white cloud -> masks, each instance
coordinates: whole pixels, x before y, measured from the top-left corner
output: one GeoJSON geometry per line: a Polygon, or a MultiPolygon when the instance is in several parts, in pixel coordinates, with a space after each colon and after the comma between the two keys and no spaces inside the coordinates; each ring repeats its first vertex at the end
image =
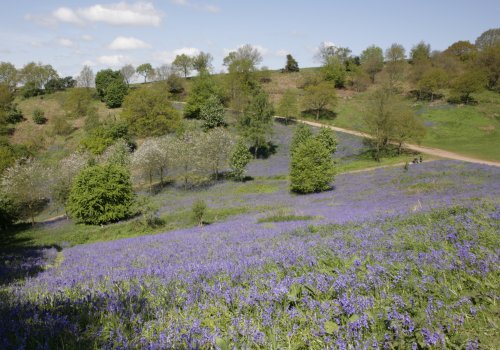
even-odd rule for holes
{"type": "Polygon", "coordinates": [[[289,52],[287,50],[281,49],[282,50],[277,50],[275,53],[276,56],[281,57],[285,57],[287,56],[289,52]]]}
{"type": "Polygon", "coordinates": [[[109,49],[118,50],[130,50],[137,49],[150,48],[151,46],[143,41],[139,39],[131,37],[127,37],[119,36],[112,41],[108,47],[109,49]]]}
{"type": "Polygon", "coordinates": [[[216,13],[220,12],[220,8],[214,5],[208,4],[202,4],[196,3],[186,0],[171,0],[172,3],[176,5],[183,6],[199,11],[204,11],[212,13],[216,13]]]}
{"type": "Polygon", "coordinates": [[[87,41],[92,41],[93,39],[94,38],[90,35],[83,35],[81,36],[82,40],[87,41]]]}
{"type": "MultiPolygon", "coordinates": [[[[255,49],[263,56],[267,55],[269,53],[269,49],[266,48],[260,45],[249,45],[254,49],[255,49]]],[[[242,44],[237,47],[232,49],[228,49],[224,48],[223,51],[226,56],[231,52],[234,52],[246,45],[244,45],[242,44]]]]}
{"type": "Polygon", "coordinates": [[[195,56],[199,54],[200,52],[200,50],[196,48],[190,47],[183,47],[185,48],[180,48],[173,51],[173,54],[176,55],[180,55],[184,54],[188,56],[195,56]]]}
{"type": "Polygon", "coordinates": [[[52,27],[56,24],[56,20],[51,16],[36,15],[30,14],[26,14],[24,17],[25,20],[33,22],[39,25],[48,27],[52,27]]]}
{"type": "Polygon", "coordinates": [[[98,57],[96,61],[101,64],[113,67],[118,67],[123,65],[130,61],[128,57],[121,55],[105,55],[98,57]]]}
{"type": "Polygon", "coordinates": [[[83,22],[81,18],[71,9],[66,7],[61,7],[57,9],[52,13],[52,14],[55,19],[62,22],[77,24],[83,24],[83,22]]]}
{"type": "Polygon", "coordinates": [[[98,4],[85,8],[78,9],[78,13],[80,17],[90,22],[101,22],[116,25],[145,25],[158,26],[162,19],[162,13],[155,9],[153,4],[149,2],[138,2],[131,4],[124,2],[118,2],[120,3],[108,4],[98,4]]]}
{"type": "Polygon", "coordinates": [[[57,43],[61,46],[68,47],[72,47],[74,46],[74,42],[72,40],[65,38],[59,38],[57,41],[57,43]]]}

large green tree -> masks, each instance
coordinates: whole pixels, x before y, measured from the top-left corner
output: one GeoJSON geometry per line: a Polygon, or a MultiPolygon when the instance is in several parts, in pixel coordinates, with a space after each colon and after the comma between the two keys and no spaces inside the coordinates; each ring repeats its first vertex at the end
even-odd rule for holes
{"type": "Polygon", "coordinates": [[[18,80],[18,72],[16,68],[12,63],[6,62],[0,62],[0,84],[6,84],[12,92],[15,88],[17,84],[18,80]]]}
{"type": "Polygon", "coordinates": [[[154,76],[155,71],[150,63],[146,63],[139,65],[136,69],[136,73],[144,77],[144,83],[146,83],[148,78],[151,80],[154,76]]]}
{"type": "Polygon", "coordinates": [[[154,136],[158,136],[179,130],[182,124],[182,119],[178,111],[171,104],[168,93],[157,88],[152,88],[144,87],[132,91],[125,99],[123,105],[122,117],[128,123],[130,132],[141,137],[154,136]]]}
{"type": "Polygon", "coordinates": [[[286,123],[298,117],[299,113],[298,104],[297,93],[291,89],[287,89],[279,101],[277,111],[278,115],[284,118],[286,123]]]}
{"type": "Polygon", "coordinates": [[[309,86],[305,88],[305,94],[303,102],[304,107],[308,110],[314,111],[316,115],[317,120],[325,110],[334,108],[337,100],[336,95],[335,89],[332,83],[326,82],[322,82],[321,84],[309,86]]]}
{"type": "Polygon", "coordinates": [[[188,76],[193,68],[193,58],[185,54],[180,54],[182,55],[177,55],[172,63],[172,67],[177,70],[182,72],[185,78],[188,76]]]}
{"type": "Polygon", "coordinates": [[[197,71],[199,75],[203,72],[211,71],[210,70],[212,69],[212,65],[213,57],[210,53],[206,53],[202,51],[200,53],[192,58],[192,65],[193,69],[197,71]]]}
{"type": "Polygon", "coordinates": [[[365,49],[361,54],[360,58],[361,66],[369,75],[373,84],[375,81],[375,75],[382,70],[384,65],[384,61],[383,52],[381,48],[373,45],[365,49]]]}
{"type": "Polygon", "coordinates": [[[494,45],[496,45],[500,43],[500,28],[493,28],[484,32],[476,39],[475,44],[475,45],[478,49],[483,50],[494,45]]]}
{"type": "Polygon", "coordinates": [[[195,77],[184,108],[184,113],[185,117],[190,118],[200,118],[200,112],[202,107],[210,97],[215,96],[221,101],[223,96],[221,89],[211,74],[203,70],[198,77],[195,77]]]}

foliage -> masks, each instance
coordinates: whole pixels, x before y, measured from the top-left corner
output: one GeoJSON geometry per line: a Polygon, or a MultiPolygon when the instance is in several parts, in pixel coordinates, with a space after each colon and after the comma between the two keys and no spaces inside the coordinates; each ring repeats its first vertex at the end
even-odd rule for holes
{"type": "Polygon", "coordinates": [[[324,65],[326,65],[331,58],[335,58],[343,64],[347,63],[351,56],[351,50],[347,47],[341,47],[332,45],[329,43],[323,42],[319,47],[316,55],[316,59],[324,65]]]}
{"type": "Polygon", "coordinates": [[[13,203],[19,210],[21,219],[30,218],[32,225],[34,225],[34,218],[37,213],[42,210],[46,203],[48,196],[48,188],[47,184],[48,178],[47,169],[38,161],[32,158],[18,159],[12,167],[6,169],[3,174],[1,180],[1,187],[2,191],[13,203]]]}
{"type": "Polygon", "coordinates": [[[319,118],[322,112],[326,109],[330,109],[334,108],[337,100],[334,85],[328,82],[322,82],[321,84],[305,87],[305,94],[303,102],[304,107],[309,110],[315,111],[316,119],[320,119],[319,118]]]}
{"type": "Polygon", "coordinates": [[[286,72],[298,72],[299,70],[299,66],[297,62],[293,57],[291,54],[287,54],[286,59],[286,64],[284,70],[286,72]]]}
{"type": "Polygon", "coordinates": [[[127,140],[123,139],[119,139],[110,146],[100,155],[99,160],[102,163],[114,164],[122,166],[126,168],[130,165],[131,160],[130,159],[130,154],[132,149],[132,145],[127,140]]]}
{"type": "Polygon", "coordinates": [[[213,58],[211,54],[201,51],[199,54],[192,58],[192,66],[194,70],[196,70],[199,74],[203,72],[207,72],[211,70],[213,58]]]}
{"type": "Polygon", "coordinates": [[[229,161],[232,149],[233,149],[234,141],[232,134],[224,128],[220,127],[216,127],[207,131],[201,141],[203,144],[203,156],[212,175],[214,175],[216,180],[218,180],[221,170],[225,169],[229,161]]]}
{"type": "Polygon", "coordinates": [[[149,63],[145,63],[140,65],[136,68],[136,73],[143,76],[144,78],[144,83],[146,83],[148,78],[150,79],[154,78],[154,74],[155,72],[151,64],[149,63]]]}
{"type": "MultiPolygon", "coordinates": [[[[123,76],[124,80],[127,84],[128,85],[130,85],[131,78],[133,77],[136,72],[136,69],[130,64],[125,64],[120,70],[121,75],[123,76]]],[[[146,73],[146,77],[148,76],[146,73]]]]}
{"type": "Polygon", "coordinates": [[[361,66],[367,73],[370,77],[372,83],[376,82],[375,81],[375,75],[382,70],[384,65],[384,61],[383,52],[381,48],[373,45],[366,49],[362,52],[360,58],[361,66]]]}
{"type": "Polygon", "coordinates": [[[468,41],[457,41],[448,47],[444,52],[446,54],[456,58],[464,62],[469,61],[474,59],[477,53],[477,49],[475,45],[472,44],[468,41]]]}
{"type": "Polygon", "coordinates": [[[166,80],[166,83],[168,87],[168,91],[173,94],[179,94],[183,92],[184,92],[184,82],[182,78],[177,74],[175,73],[171,73],[173,74],[169,74],[166,80]]]}
{"type": "Polygon", "coordinates": [[[62,91],[76,86],[77,81],[70,76],[66,76],[68,77],[61,78],[55,77],[57,78],[51,78],[51,79],[47,81],[44,88],[47,93],[53,93],[57,91],[62,91]]]}
{"type": "Polygon", "coordinates": [[[310,193],[324,191],[331,188],[331,183],[335,174],[334,162],[329,149],[320,141],[314,138],[309,138],[295,149],[291,155],[290,172],[290,191],[298,193],[310,193]]]}
{"type": "Polygon", "coordinates": [[[226,123],[224,119],[225,113],[224,107],[220,100],[218,96],[212,95],[201,105],[200,110],[199,116],[204,122],[202,127],[205,131],[214,128],[226,126],[226,123]]]}
{"type": "Polygon", "coordinates": [[[80,222],[87,224],[99,225],[117,221],[128,217],[131,213],[131,207],[133,203],[134,196],[129,172],[124,168],[118,165],[112,164],[105,165],[97,165],[86,168],[75,178],[68,200],[67,209],[70,215],[80,222]]]}
{"type": "Polygon", "coordinates": [[[47,117],[46,119],[44,110],[40,109],[41,108],[37,108],[33,111],[33,115],[32,117],[33,121],[37,124],[45,124],[47,121],[47,117]]]}
{"type": "Polygon", "coordinates": [[[74,178],[86,167],[90,164],[90,157],[88,153],[76,152],[63,159],[51,170],[52,178],[50,189],[52,199],[58,204],[63,207],[65,207],[70,194],[74,178]]]}
{"type": "Polygon", "coordinates": [[[193,58],[185,54],[180,54],[182,55],[177,55],[172,63],[172,67],[177,70],[181,72],[184,76],[186,78],[190,73],[193,67],[193,58]]]}
{"type": "Polygon", "coordinates": [[[484,73],[480,71],[474,70],[469,70],[464,73],[454,80],[452,84],[452,93],[456,96],[458,96],[459,101],[468,104],[474,101],[471,96],[471,94],[478,92],[484,89],[487,84],[487,79],[484,73]]]}
{"type": "Polygon", "coordinates": [[[370,77],[367,72],[363,69],[357,68],[352,71],[349,75],[347,81],[348,85],[356,91],[359,92],[365,91],[369,86],[371,84],[371,80],[370,77]]]}
{"type": "Polygon", "coordinates": [[[120,80],[113,81],[107,86],[104,98],[104,101],[107,107],[112,108],[117,108],[121,106],[128,91],[127,84],[120,80]]]}
{"type": "Polygon", "coordinates": [[[203,141],[204,137],[204,133],[188,130],[178,137],[174,139],[171,146],[174,151],[175,149],[175,157],[173,157],[172,162],[173,166],[178,170],[178,175],[182,181],[184,189],[207,182],[209,179],[206,169],[207,160],[204,156],[205,144],[203,141]]]}
{"type": "Polygon", "coordinates": [[[159,174],[163,180],[163,175],[168,166],[171,155],[171,145],[161,141],[159,138],[149,138],[144,141],[132,155],[131,162],[132,166],[141,176],[149,181],[149,190],[151,194],[153,190],[152,185],[153,181],[153,177],[155,174],[159,174]]]}
{"type": "Polygon", "coordinates": [[[66,97],[63,103],[63,107],[70,117],[78,118],[83,117],[87,115],[91,106],[92,100],[92,96],[89,90],[84,88],[74,88],[69,90],[65,96],[66,97]]]}
{"type": "MultiPolygon", "coordinates": [[[[114,71],[111,69],[106,69],[98,72],[95,76],[95,85],[97,93],[103,101],[104,101],[108,88],[112,83],[117,81],[123,83],[124,78],[119,71],[114,71]]],[[[91,70],[89,71],[87,70],[86,72],[82,71],[82,74],[86,74],[90,75],[91,70]]],[[[88,88],[88,81],[84,82],[86,83],[88,88]]],[[[90,77],[85,77],[86,80],[90,77]]],[[[85,66],[84,69],[85,71],[85,66]]]]}
{"type": "Polygon", "coordinates": [[[344,87],[346,80],[347,74],[345,66],[343,62],[336,56],[332,56],[327,59],[321,68],[324,79],[328,81],[333,82],[334,86],[338,88],[344,87]]]}
{"type": "Polygon", "coordinates": [[[316,140],[320,141],[328,150],[331,154],[335,153],[337,148],[337,143],[338,143],[336,138],[335,133],[332,129],[325,127],[321,127],[317,135],[315,136],[316,140]]]}
{"type": "Polygon", "coordinates": [[[57,135],[66,136],[71,134],[75,129],[67,120],[67,117],[63,115],[57,115],[52,118],[52,133],[53,135],[57,135]]]}
{"type": "Polygon", "coordinates": [[[193,203],[192,210],[192,215],[193,221],[198,225],[202,227],[204,223],[204,219],[206,215],[207,210],[207,206],[204,200],[198,200],[193,203]]]}
{"type": "Polygon", "coordinates": [[[8,62],[0,62],[0,84],[4,85],[4,84],[8,86],[12,92],[15,88],[17,84],[19,78],[17,69],[16,68],[12,63],[8,62]]]}
{"type": "Polygon", "coordinates": [[[229,167],[230,165],[232,175],[235,180],[239,181],[243,180],[246,170],[247,165],[252,160],[252,155],[249,151],[247,146],[241,138],[235,145],[230,155],[229,162],[229,167]]]}
{"type": "Polygon", "coordinates": [[[313,136],[311,129],[308,125],[301,123],[299,123],[296,127],[291,141],[290,148],[290,153],[293,154],[298,147],[303,144],[313,136]]]}
{"type": "Polygon", "coordinates": [[[485,73],[488,80],[488,88],[495,91],[500,92],[500,42],[495,43],[497,44],[487,46],[486,48],[479,52],[476,63],[476,66],[485,73]]]}
{"type": "Polygon", "coordinates": [[[418,99],[423,100],[428,99],[432,102],[440,89],[447,87],[449,79],[448,75],[446,71],[440,68],[432,68],[424,73],[418,82],[417,86],[418,88],[418,99]]]}
{"type": "Polygon", "coordinates": [[[12,200],[7,196],[0,191],[0,231],[7,228],[13,224],[18,218],[18,213],[14,204],[12,200]]]}
{"type": "Polygon", "coordinates": [[[125,99],[123,106],[122,116],[129,126],[130,132],[135,135],[143,137],[152,136],[158,136],[179,130],[182,124],[182,120],[178,111],[174,108],[169,100],[169,96],[166,92],[156,88],[143,87],[132,91],[125,99]]]}
{"type": "Polygon", "coordinates": [[[281,117],[283,117],[287,123],[291,120],[295,119],[299,114],[297,95],[295,91],[291,89],[287,89],[284,93],[279,102],[277,110],[277,114],[281,117]]]}
{"type": "Polygon", "coordinates": [[[424,61],[428,61],[430,59],[431,49],[430,44],[426,44],[423,40],[417,44],[417,45],[413,46],[410,52],[410,57],[413,64],[417,64],[424,61]]]}
{"type": "Polygon", "coordinates": [[[202,107],[210,97],[215,96],[222,100],[223,95],[221,89],[217,84],[212,76],[207,72],[202,72],[198,77],[194,78],[193,83],[184,108],[184,113],[185,117],[190,118],[200,118],[200,112],[202,107]]]}
{"type": "Polygon", "coordinates": [[[254,150],[254,157],[257,158],[258,152],[266,149],[268,145],[269,139],[272,132],[272,126],[274,110],[272,105],[269,100],[267,93],[260,89],[254,96],[245,110],[243,115],[239,122],[239,129],[242,136],[244,137],[254,150]]]}
{"type": "Polygon", "coordinates": [[[77,78],[77,85],[78,87],[87,88],[87,89],[93,87],[95,84],[95,77],[93,72],[90,66],[86,65],[85,65],[77,78]]]}
{"type": "Polygon", "coordinates": [[[23,66],[23,67],[19,72],[20,76],[20,80],[25,86],[29,86],[30,89],[37,90],[43,89],[48,81],[52,79],[58,78],[57,73],[51,65],[43,65],[40,63],[31,62],[23,66]]]}
{"type": "Polygon", "coordinates": [[[405,49],[402,45],[397,43],[393,43],[385,52],[385,58],[386,62],[385,64],[384,71],[387,75],[389,85],[394,86],[395,84],[403,79],[407,64],[406,59],[406,54],[405,49]]]}
{"type": "Polygon", "coordinates": [[[476,47],[481,50],[484,50],[492,46],[497,45],[500,43],[500,28],[493,28],[484,32],[476,39],[475,44],[476,47]]]}
{"type": "Polygon", "coordinates": [[[128,125],[124,123],[120,122],[118,123],[106,124],[98,125],[100,127],[92,128],[88,135],[83,138],[80,143],[81,147],[89,151],[95,155],[101,154],[110,146],[117,140],[122,139],[129,140],[128,125]]]}

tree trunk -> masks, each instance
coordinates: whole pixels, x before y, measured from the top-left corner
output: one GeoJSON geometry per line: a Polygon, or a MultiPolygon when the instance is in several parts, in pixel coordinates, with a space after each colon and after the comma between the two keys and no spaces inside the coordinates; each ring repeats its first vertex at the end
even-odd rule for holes
{"type": "Polygon", "coordinates": [[[151,195],[152,193],[152,171],[150,171],[149,174],[149,189],[151,195]]]}
{"type": "Polygon", "coordinates": [[[399,142],[398,147],[398,155],[401,155],[402,147],[403,142],[399,142]]]}

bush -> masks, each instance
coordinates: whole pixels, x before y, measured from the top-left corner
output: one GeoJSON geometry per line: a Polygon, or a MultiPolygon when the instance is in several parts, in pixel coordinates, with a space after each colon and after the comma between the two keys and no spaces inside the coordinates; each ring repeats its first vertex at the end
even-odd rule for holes
{"type": "Polygon", "coordinates": [[[324,191],[330,189],[333,178],[335,173],[334,162],[331,156],[330,150],[320,141],[314,138],[309,138],[299,145],[292,154],[290,176],[291,180],[290,187],[291,191],[299,193],[308,193],[324,191]]]}
{"type": "Polygon", "coordinates": [[[202,226],[204,222],[203,220],[206,214],[207,206],[204,200],[198,200],[193,204],[192,211],[192,215],[193,221],[194,221],[200,226],[202,226]]]}
{"type": "Polygon", "coordinates": [[[91,130],[88,135],[83,138],[80,143],[81,147],[87,150],[96,155],[102,154],[107,148],[113,144],[116,140],[123,139],[128,142],[130,141],[129,139],[128,128],[127,124],[120,122],[122,123],[107,124],[101,125],[91,130]]]}
{"type": "Polygon", "coordinates": [[[18,214],[16,209],[14,205],[10,199],[2,193],[0,193],[0,230],[4,229],[12,225],[18,218],[18,214]]]}
{"type": "Polygon", "coordinates": [[[253,157],[245,143],[241,139],[235,146],[230,156],[229,160],[233,178],[240,181],[244,178],[245,171],[248,164],[253,157]]]}
{"type": "Polygon", "coordinates": [[[74,129],[70,123],[66,120],[66,117],[61,115],[62,116],[57,116],[53,119],[52,132],[55,135],[61,135],[65,136],[71,134],[74,130],[74,129]]]}
{"type": "Polygon", "coordinates": [[[17,105],[13,104],[7,114],[6,122],[14,124],[23,121],[24,119],[22,111],[18,109],[17,105]]]}
{"type": "Polygon", "coordinates": [[[126,218],[130,215],[134,197],[130,175],[127,169],[118,165],[112,164],[106,165],[97,165],[85,169],[78,175],[74,181],[70,194],[67,207],[67,212],[78,221],[87,224],[92,224],[96,225],[119,221],[126,218]]]}
{"type": "Polygon", "coordinates": [[[104,100],[107,107],[112,108],[117,108],[121,106],[125,97],[127,93],[128,89],[127,84],[122,81],[112,81],[108,86],[105,93],[104,100]]]}
{"type": "Polygon", "coordinates": [[[44,111],[38,108],[33,111],[33,118],[32,116],[33,121],[37,124],[45,124],[47,121],[46,117],[45,119],[45,115],[44,111]]]}

